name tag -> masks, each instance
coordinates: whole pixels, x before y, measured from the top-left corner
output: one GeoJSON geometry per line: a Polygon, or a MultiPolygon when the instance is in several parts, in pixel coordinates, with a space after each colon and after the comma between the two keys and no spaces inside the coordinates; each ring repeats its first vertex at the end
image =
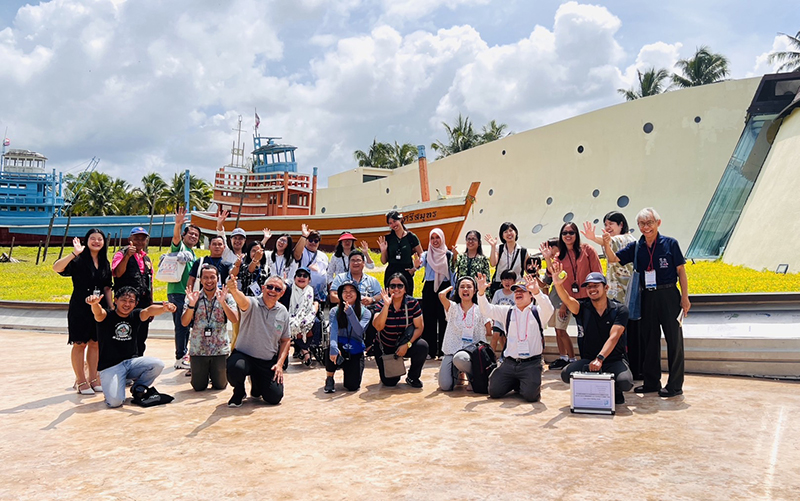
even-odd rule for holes
{"type": "Polygon", "coordinates": [[[472,337],[470,337],[462,336],[462,342],[464,345],[468,345],[473,343],[473,341],[472,337]]]}
{"type": "Polygon", "coordinates": [[[213,328],[207,327],[204,331],[204,336],[207,337],[211,337],[213,332],[212,329],[213,328]]]}
{"type": "Polygon", "coordinates": [[[650,288],[656,287],[656,274],[655,270],[646,270],[645,273],[645,287],[650,288]]]}
{"type": "Polygon", "coordinates": [[[399,253],[397,253],[396,256],[396,260],[399,261],[402,259],[402,255],[399,253]]]}
{"type": "Polygon", "coordinates": [[[526,358],[530,357],[529,347],[528,346],[527,341],[523,342],[518,342],[517,344],[518,358],[526,358]]]}
{"type": "Polygon", "coordinates": [[[249,287],[250,291],[255,295],[259,295],[261,293],[261,289],[258,284],[257,282],[252,282],[249,287]]]}

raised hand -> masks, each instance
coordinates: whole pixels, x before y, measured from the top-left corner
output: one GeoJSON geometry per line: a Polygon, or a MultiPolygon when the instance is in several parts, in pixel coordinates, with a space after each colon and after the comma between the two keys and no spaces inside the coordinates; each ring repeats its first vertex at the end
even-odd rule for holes
{"type": "Polygon", "coordinates": [[[271,230],[267,228],[264,228],[263,231],[264,241],[269,240],[272,235],[271,230]]]}
{"type": "Polygon", "coordinates": [[[413,257],[414,268],[419,269],[421,266],[421,260],[417,254],[414,254],[413,257]]]}
{"type": "Polygon", "coordinates": [[[600,243],[598,238],[595,233],[596,229],[595,225],[591,221],[586,221],[583,225],[584,229],[580,233],[586,237],[586,238],[596,243],[600,243]]]}
{"type": "Polygon", "coordinates": [[[493,248],[497,247],[498,241],[498,240],[489,234],[484,235],[484,240],[493,248]]]}
{"type": "Polygon", "coordinates": [[[547,242],[542,242],[539,248],[540,252],[545,260],[549,263],[549,262],[552,258],[552,253],[551,248],[548,244],[547,242]]]}
{"type": "Polygon", "coordinates": [[[224,302],[228,294],[228,290],[227,285],[223,285],[220,289],[218,289],[216,293],[216,297],[220,302],[224,302]]]}
{"type": "Polygon", "coordinates": [[[85,248],[80,242],[80,238],[74,236],[73,241],[73,251],[76,256],[83,252],[85,248]]]}
{"type": "Polygon", "coordinates": [[[306,238],[309,236],[310,232],[310,231],[307,224],[303,223],[301,226],[301,230],[302,236],[306,238]]]}
{"type": "Polygon", "coordinates": [[[259,247],[256,250],[255,255],[253,259],[253,262],[260,263],[260,262],[264,255],[264,251],[263,248],[259,247]]]}
{"type": "Polygon", "coordinates": [[[368,244],[365,240],[362,240],[360,244],[361,250],[364,252],[365,256],[368,256],[370,250],[368,244]]]}
{"type": "Polygon", "coordinates": [[[540,288],[538,282],[538,281],[534,275],[525,275],[524,278],[526,282],[526,288],[532,295],[536,295],[540,292],[540,288]]]}
{"type": "Polygon", "coordinates": [[[387,307],[391,302],[392,301],[390,292],[387,289],[383,288],[385,289],[381,289],[381,298],[383,302],[385,307],[387,307]]]}
{"type": "Polygon", "coordinates": [[[477,288],[478,286],[478,292],[481,294],[485,293],[485,292],[489,285],[487,279],[486,275],[482,273],[478,273],[476,276],[477,288]]]}
{"type": "Polygon", "coordinates": [[[135,255],[138,251],[137,247],[132,243],[130,243],[127,249],[126,253],[128,258],[134,257],[135,255]]]}
{"type": "Polygon", "coordinates": [[[175,214],[175,225],[178,225],[180,228],[186,221],[186,209],[183,207],[178,207],[175,214]]]}
{"type": "Polygon", "coordinates": [[[227,218],[229,214],[229,211],[224,210],[220,210],[217,215],[216,230],[220,231],[224,229],[224,222],[227,218]]]}
{"type": "Polygon", "coordinates": [[[561,276],[560,275],[563,269],[562,265],[559,260],[555,260],[550,264],[550,269],[552,278],[555,285],[563,284],[566,278],[561,276]]]}
{"type": "Polygon", "coordinates": [[[101,295],[92,295],[88,296],[85,300],[86,303],[91,305],[98,304],[99,304],[102,298],[103,298],[103,294],[99,294],[101,295]]]}
{"type": "Polygon", "coordinates": [[[201,292],[200,290],[195,291],[187,288],[186,293],[186,299],[188,302],[189,306],[190,306],[194,307],[198,301],[200,296],[201,292]]]}
{"type": "Polygon", "coordinates": [[[455,243],[450,249],[453,255],[453,260],[454,260],[458,257],[458,253],[455,243]]]}
{"type": "Polygon", "coordinates": [[[385,252],[388,251],[388,245],[384,236],[380,236],[377,241],[381,252],[385,252]]]}

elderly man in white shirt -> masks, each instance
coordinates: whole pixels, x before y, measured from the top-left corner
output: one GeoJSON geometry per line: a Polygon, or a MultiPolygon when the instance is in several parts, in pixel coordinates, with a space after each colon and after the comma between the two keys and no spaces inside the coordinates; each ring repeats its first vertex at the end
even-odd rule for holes
{"type": "Polygon", "coordinates": [[[540,399],[542,366],[542,353],[544,346],[543,327],[553,314],[554,309],[547,295],[542,292],[533,276],[526,276],[524,280],[515,283],[511,288],[514,293],[515,306],[501,305],[491,305],[484,294],[489,285],[486,275],[477,274],[478,304],[482,315],[502,323],[506,326],[507,340],[502,364],[491,375],[489,381],[489,398],[499,398],[516,389],[526,401],[535,402],[540,399]],[[537,304],[532,304],[535,296],[537,304]]]}
{"type": "Polygon", "coordinates": [[[327,297],[327,270],[329,263],[328,256],[324,253],[319,251],[320,235],[318,231],[309,229],[307,224],[301,224],[301,230],[302,234],[295,247],[293,252],[295,260],[299,263],[297,267],[307,267],[311,272],[311,284],[315,291],[315,298],[319,301],[324,301],[327,297]]]}

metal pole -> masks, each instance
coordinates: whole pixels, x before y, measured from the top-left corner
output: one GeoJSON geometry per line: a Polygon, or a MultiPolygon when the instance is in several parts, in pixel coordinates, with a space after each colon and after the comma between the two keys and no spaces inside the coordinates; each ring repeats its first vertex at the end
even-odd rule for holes
{"type": "Polygon", "coordinates": [[[13,251],[15,242],[15,238],[16,237],[12,236],[12,240],[11,245],[8,256],[10,261],[13,251]]]}
{"type": "Polygon", "coordinates": [[[58,259],[62,259],[64,247],[68,237],[68,232],[70,227],[71,221],[71,206],[68,210],[68,218],[66,226],[64,231],[64,235],[62,239],[60,250],[58,259]]]}
{"type": "Polygon", "coordinates": [[[42,245],[43,242],[40,239],[37,251],[36,265],[38,265],[40,260],[40,257],[42,245]]]}

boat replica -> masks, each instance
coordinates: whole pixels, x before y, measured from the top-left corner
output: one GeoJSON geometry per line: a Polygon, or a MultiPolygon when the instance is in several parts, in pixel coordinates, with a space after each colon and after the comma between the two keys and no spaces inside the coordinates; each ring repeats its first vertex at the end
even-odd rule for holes
{"type": "MultiPolygon", "coordinates": [[[[350,231],[359,241],[366,240],[370,247],[377,248],[377,237],[387,234],[386,211],[333,214],[316,214],[317,168],[312,175],[298,173],[294,146],[276,143],[277,137],[260,137],[256,132],[250,165],[235,161],[243,150],[237,145],[232,148],[232,162],[215,172],[213,202],[207,211],[192,211],[192,223],[200,227],[203,234],[209,236],[216,234],[217,213],[222,210],[231,212],[224,225],[228,234],[236,227],[240,227],[251,237],[262,236],[264,227],[270,229],[275,239],[284,232],[299,238],[304,223],[321,234],[321,246],[329,249],[335,247],[342,231],[350,231]]],[[[427,163],[422,146],[419,155],[422,202],[394,209],[404,214],[406,228],[417,235],[423,247],[427,247],[430,229],[442,228],[447,242],[456,242],[475,199],[480,183],[474,181],[466,193],[429,201],[427,182],[427,163]]],[[[358,200],[353,200],[353,207],[358,208],[358,200]]]]}

